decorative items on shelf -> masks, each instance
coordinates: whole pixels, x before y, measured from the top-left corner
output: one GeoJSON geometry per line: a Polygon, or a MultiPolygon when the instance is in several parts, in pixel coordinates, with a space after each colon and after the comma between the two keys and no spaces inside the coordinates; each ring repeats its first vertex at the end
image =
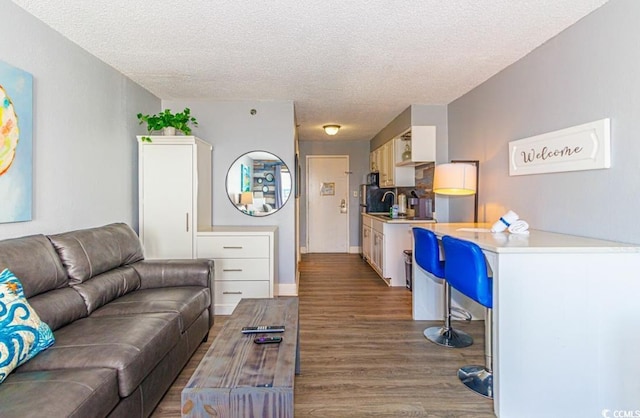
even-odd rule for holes
{"type": "MultiPolygon", "coordinates": [[[[162,130],[164,135],[175,135],[177,129],[186,135],[191,135],[191,129],[190,125],[198,126],[198,123],[195,117],[191,116],[189,108],[185,108],[183,111],[173,114],[170,109],[166,109],[158,114],[154,115],[144,115],[138,112],[137,117],[140,124],[147,123],[147,130],[149,133],[162,130]]],[[[143,137],[142,139],[147,142],[151,142],[150,137],[143,137]]]]}
{"type": "Polygon", "coordinates": [[[407,141],[405,145],[405,149],[403,153],[402,154],[402,161],[407,161],[411,160],[411,147],[410,142],[407,141]]]}

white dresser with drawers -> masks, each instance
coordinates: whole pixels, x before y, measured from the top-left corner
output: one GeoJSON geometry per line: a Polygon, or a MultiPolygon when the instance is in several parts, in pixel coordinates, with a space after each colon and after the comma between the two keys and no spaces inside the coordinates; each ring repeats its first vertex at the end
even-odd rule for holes
{"type": "Polygon", "coordinates": [[[199,230],[197,234],[196,253],[197,258],[214,259],[215,271],[214,295],[215,313],[221,315],[228,315],[232,313],[236,306],[242,298],[274,298],[274,281],[276,276],[277,244],[277,226],[214,226],[213,227],[199,230]]]}

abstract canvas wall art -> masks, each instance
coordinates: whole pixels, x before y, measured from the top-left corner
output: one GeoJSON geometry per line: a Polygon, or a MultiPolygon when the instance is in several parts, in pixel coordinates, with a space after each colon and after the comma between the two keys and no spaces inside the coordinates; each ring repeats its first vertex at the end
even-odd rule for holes
{"type": "Polygon", "coordinates": [[[33,79],[31,74],[0,61],[0,223],[27,221],[32,219],[32,175],[33,93],[33,79]]]}
{"type": "Polygon", "coordinates": [[[250,192],[251,190],[251,178],[250,171],[249,167],[243,164],[241,166],[241,191],[244,192],[250,192]]]}

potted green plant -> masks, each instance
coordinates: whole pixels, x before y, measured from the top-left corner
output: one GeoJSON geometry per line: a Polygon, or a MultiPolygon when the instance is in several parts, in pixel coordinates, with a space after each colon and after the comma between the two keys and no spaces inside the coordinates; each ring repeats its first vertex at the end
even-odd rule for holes
{"type": "MultiPolygon", "coordinates": [[[[185,135],[191,135],[191,130],[190,123],[194,126],[198,126],[198,123],[195,117],[191,116],[189,108],[186,108],[181,112],[173,114],[170,109],[166,109],[158,114],[154,115],[144,115],[138,112],[137,117],[140,124],[147,123],[147,131],[150,133],[154,131],[158,131],[163,130],[165,135],[174,135],[176,130],[182,131],[185,135]]],[[[142,137],[143,141],[151,142],[150,137],[142,137]]]]}

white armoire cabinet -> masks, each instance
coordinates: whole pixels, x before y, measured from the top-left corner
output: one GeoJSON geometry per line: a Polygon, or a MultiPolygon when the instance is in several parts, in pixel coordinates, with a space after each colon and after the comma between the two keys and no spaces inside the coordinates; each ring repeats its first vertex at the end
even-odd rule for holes
{"type": "Polygon", "coordinates": [[[138,136],[139,164],[139,220],[140,238],[144,248],[145,258],[151,259],[166,258],[179,258],[186,259],[195,257],[196,235],[198,229],[211,227],[212,220],[212,145],[194,136],[150,136],[152,142],[142,141],[143,136],[138,136]]]}

